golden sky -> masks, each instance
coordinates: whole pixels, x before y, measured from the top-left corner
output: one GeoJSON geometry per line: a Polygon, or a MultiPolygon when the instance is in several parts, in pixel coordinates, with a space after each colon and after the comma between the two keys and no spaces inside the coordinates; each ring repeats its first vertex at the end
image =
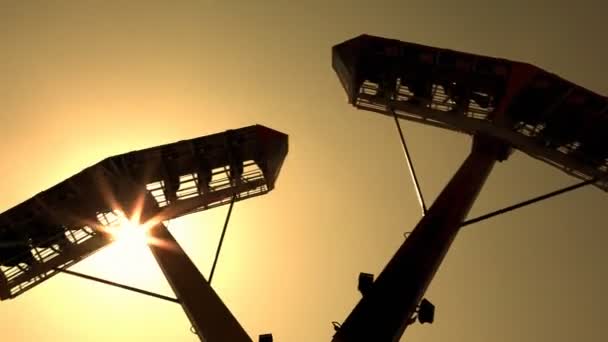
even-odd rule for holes
{"type": "MultiPolygon", "coordinates": [[[[330,46],[363,33],[530,62],[602,94],[607,94],[605,27],[606,6],[595,0],[573,2],[516,0],[493,3],[479,0],[447,1],[240,1],[38,1],[0,0],[0,153],[4,160],[0,165],[1,212],[108,156],[258,123],[290,134],[290,152],[273,193],[236,204],[213,285],[252,337],[269,331],[282,342],[329,341],[333,333],[330,321],[343,321],[359,299],[356,284],[359,271],[378,274],[419,218],[419,210],[392,119],[351,107],[330,65],[330,46]]],[[[435,324],[408,328],[404,339],[410,341],[529,342],[607,341],[605,325],[608,279],[605,248],[608,235],[603,223],[608,196],[596,188],[585,189],[466,228],[456,240],[426,296],[437,306],[435,324]]],[[[184,314],[177,305],[65,275],[59,275],[18,298],[0,303],[1,341],[197,341],[184,314]]],[[[505,163],[497,165],[470,216],[474,216],[576,182],[571,178],[518,152],[505,163]]],[[[468,152],[470,137],[406,122],[402,124],[426,199],[430,204],[468,152]]],[[[146,246],[116,246],[105,249],[72,268],[85,273],[172,295],[146,246]]],[[[227,207],[172,221],[170,228],[204,274],[208,274],[227,207]]]]}

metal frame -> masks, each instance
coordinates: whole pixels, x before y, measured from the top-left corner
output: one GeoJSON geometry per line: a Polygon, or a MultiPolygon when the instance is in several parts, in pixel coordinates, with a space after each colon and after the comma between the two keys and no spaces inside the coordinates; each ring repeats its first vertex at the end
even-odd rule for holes
{"type": "Polygon", "coordinates": [[[237,321],[162,222],[178,217],[231,203],[212,268],[211,278],[215,270],[234,202],[268,193],[273,189],[288,149],[288,137],[283,133],[258,125],[238,129],[107,158],[28,200],[0,214],[0,240],[10,240],[14,234],[19,237],[24,250],[5,249],[1,261],[5,266],[0,266],[0,300],[14,298],[58,273],[65,273],[181,304],[199,337],[206,342],[252,341],[237,321]],[[141,211],[140,222],[153,226],[148,230],[152,238],[149,247],[178,299],[176,299],[80,273],[67,270],[68,267],[113,241],[105,229],[116,220],[117,211],[122,211],[128,217],[141,211]],[[205,178],[205,184],[201,184],[200,176],[205,178]],[[19,253],[29,258],[23,260],[19,253]],[[54,241],[61,245],[55,248],[54,241]]]}
{"type": "Polygon", "coordinates": [[[12,267],[0,266],[0,300],[13,298],[36,286],[56,274],[56,268],[66,268],[85,258],[112,241],[104,234],[99,232],[104,228],[99,216],[121,207],[129,208],[136,199],[137,195],[150,192],[155,196],[156,205],[161,207],[161,214],[166,218],[181,216],[229,204],[231,200],[238,201],[262,195],[272,190],[282,162],[287,152],[287,136],[281,133],[259,125],[255,125],[226,132],[133,152],[108,158],[41,193],[0,215],[0,240],[4,229],[19,232],[31,224],[31,218],[24,217],[24,213],[45,214],[54,218],[63,225],[64,231],[48,239],[49,243],[54,239],[68,241],[66,250],[42,247],[30,242],[28,252],[33,254],[32,264],[28,266],[22,264],[12,267]],[[238,149],[243,163],[243,171],[238,182],[232,182],[229,169],[229,147],[238,149]],[[180,175],[175,203],[169,203],[164,195],[167,190],[165,184],[168,166],[180,175]],[[213,172],[209,188],[204,193],[198,190],[197,163],[204,159],[213,172]],[[83,214],[82,203],[90,203],[86,209],[93,208],[97,214],[83,214]],[[177,159],[163,159],[165,149],[173,152],[177,159]],[[65,193],[73,193],[72,197],[61,199],[65,193]],[[231,142],[234,138],[238,143],[235,148],[231,142]]]}
{"type": "MultiPolygon", "coordinates": [[[[529,64],[497,58],[476,55],[367,35],[362,35],[332,47],[332,64],[347,94],[349,103],[358,108],[425,124],[469,134],[480,134],[496,137],[527,154],[560,169],[564,172],[584,180],[596,178],[603,179],[593,184],[608,192],[608,180],[601,176],[608,174],[608,158],[591,162],[592,156],[585,155],[577,148],[581,138],[580,131],[571,140],[552,147],[548,146],[548,140],[528,125],[524,129],[515,127],[517,123],[510,104],[529,87],[536,78],[541,78],[553,86],[576,88],[576,93],[584,94],[588,101],[579,113],[573,113],[584,119],[586,125],[597,123],[604,127],[608,121],[608,99],[529,64]],[[491,101],[487,108],[482,108],[469,99],[465,111],[455,111],[443,84],[448,81],[459,82],[468,93],[482,87],[495,90],[495,94],[487,94],[498,100],[494,106],[491,101]],[[417,98],[407,86],[402,84],[402,78],[408,79],[408,73],[416,73],[419,66],[424,69],[424,74],[432,88],[430,99],[417,98]],[[413,98],[418,100],[416,104],[410,102],[413,98]],[[453,58],[445,60],[444,54],[453,58]],[[391,92],[390,96],[386,96],[385,92],[391,92]]],[[[545,116],[558,108],[564,93],[550,94],[547,105],[541,109],[545,116]]]]}
{"type": "MultiPolygon", "coordinates": [[[[465,221],[466,216],[490,171],[495,160],[505,160],[510,150],[508,146],[496,139],[475,135],[472,152],[433,204],[427,213],[430,218],[424,217],[411,233],[407,234],[405,241],[387,265],[373,285],[372,290],[365,294],[343,324],[333,322],[336,333],[332,341],[343,342],[366,340],[389,341],[398,342],[409,324],[414,323],[420,301],[457,233],[461,228],[595,183],[602,180],[597,178],[590,179],[465,221]]],[[[413,164],[407,153],[405,155],[417,192],[421,191],[413,174],[413,164]]],[[[405,140],[401,138],[402,146],[407,151],[405,140]]],[[[398,124],[399,135],[403,137],[401,129],[398,124]]]]}
{"type": "MultiPolygon", "coordinates": [[[[587,98],[576,110],[585,113],[585,125],[607,123],[608,99],[528,64],[469,54],[365,35],[332,47],[332,64],[347,94],[349,102],[357,108],[393,117],[397,126],[408,167],[424,214],[424,203],[399,122],[399,118],[473,135],[473,150],[419,223],[403,243],[391,260],[342,325],[336,324],[335,342],[368,341],[398,341],[408,325],[412,323],[422,297],[458,231],[463,227],[591,184],[608,192],[608,158],[594,150],[589,156],[579,154],[578,146],[585,141],[593,148],[597,146],[582,138],[580,132],[576,131],[576,137],[555,135],[559,145],[550,148],[550,140],[539,133],[532,114],[524,118],[513,113],[512,104],[538,76],[551,85],[542,103],[541,121],[551,122],[550,114],[562,115],[557,111],[575,89],[587,98]],[[466,221],[466,216],[496,160],[505,161],[512,147],[518,149],[585,181],[466,221]],[[484,108],[475,104],[470,96],[475,89],[485,89],[488,101],[484,108]],[[461,88],[452,101],[445,85],[449,88],[455,84],[461,88]],[[552,93],[564,86],[568,89],[556,95],[552,93]],[[458,106],[463,91],[466,104],[458,106]],[[487,64],[480,71],[477,67],[481,61],[487,64]]],[[[425,317],[422,321],[432,322],[432,317],[425,317]]]]}

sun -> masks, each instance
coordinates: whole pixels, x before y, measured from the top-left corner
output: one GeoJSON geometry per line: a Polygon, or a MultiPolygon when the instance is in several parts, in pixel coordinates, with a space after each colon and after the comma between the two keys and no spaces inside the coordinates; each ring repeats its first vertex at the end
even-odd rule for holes
{"type": "Polygon", "coordinates": [[[151,226],[148,221],[141,223],[137,215],[128,215],[120,210],[113,210],[97,217],[101,224],[98,229],[108,236],[111,242],[103,249],[103,253],[100,253],[92,258],[85,260],[95,271],[95,275],[107,278],[122,284],[138,287],[145,287],[158,281],[158,266],[149,248],[150,245],[160,245],[151,234],[151,226]]]}
{"type": "Polygon", "coordinates": [[[147,238],[147,232],[143,224],[142,226],[138,221],[131,219],[127,219],[126,217],[121,219],[119,224],[116,228],[115,231],[111,233],[116,240],[122,242],[130,244],[137,243],[141,243],[146,242],[147,238]]]}
{"type": "Polygon", "coordinates": [[[140,212],[136,211],[131,217],[127,217],[125,213],[120,209],[116,209],[102,217],[97,217],[103,222],[101,229],[111,237],[115,245],[123,245],[122,249],[126,251],[134,250],[135,247],[151,245],[159,246],[165,248],[170,248],[170,245],[160,239],[154,237],[151,231],[156,225],[166,223],[161,221],[156,217],[152,217],[144,222],[140,222],[140,212]]]}
{"type": "Polygon", "coordinates": [[[140,223],[137,214],[130,218],[125,215],[121,210],[114,210],[113,213],[114,219],[106,225],[104,226],[103,230],[111,236],[115,243],[126,244],[130,245],[137,244],[141,245],[149,242],[149,225],[140,223]]]}

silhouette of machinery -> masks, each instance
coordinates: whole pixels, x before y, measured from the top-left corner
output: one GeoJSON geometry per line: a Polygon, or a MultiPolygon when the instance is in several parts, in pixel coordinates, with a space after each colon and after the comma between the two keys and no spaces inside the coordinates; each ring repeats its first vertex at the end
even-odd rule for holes
{"type": "Polygon", "coordinates": [[[112,242],[112,238],[104,228],[117,222],[120,212],[129,218],[139,206],[142,214],[141,223],[152,218],[158,223],[150,230],[152,235],[174,245],[170,253],[150,245],[152,251],[197,332],[208,341],[225,341],[224,337],[236,341],[251,341],[200,273],[172,237],[162,222],[178,217],[265,194],[273,189],[288,149],[287,135],[260,125],[256,125],[119,155],[105,159],[26,201],[0,214],[0,299],[4,300],[16,297],[112,242]]]}
{"type": "Polygon", "coordinates": [[[359,289],[363,296],[349,316],[336,330],[333,341],[398,341],[406,328],[417,317],[421,323],[434,321],[434,306],[423,295],[460,228],[465,225],[589,184],[608,191],[608,99],[530,64],[454,51],[366,35],[362,35],[332,47],[332,65],[348,97],[348,102],[357,108],[393,117],[399,130],[405,154],[424,214],[421,220],[376,279],[370,274],[362,273],[359,278],[359,289]],[[578,184],[472,220],[464,221],[495,162],[506,160],[513,149],[517,149],[584,181],[578,184]],[[473,135],[473,146],[470,154],[427,212],[399,124],[399,119],[403,119],[473,135]]]}

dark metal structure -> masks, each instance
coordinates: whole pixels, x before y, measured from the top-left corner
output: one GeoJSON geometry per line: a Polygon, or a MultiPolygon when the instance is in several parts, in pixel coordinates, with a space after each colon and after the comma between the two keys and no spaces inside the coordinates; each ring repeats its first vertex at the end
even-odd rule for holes
{"type": "MultiPolygon", "coordinates": [[[[600,178],[608,172],[608,142],[604,137],[608,129],[608,99],[530,64],[448,50],[367,35],[363,35],[332,47],[332,64],[351,104],[357,108],[393,116],[393,112],[400,118],[469,134],[483,134],[496,137],[517,149],[581,179],[600,178]]],[[[608,190],[608,179],[594,184],[604,190],[608,190]]]]}
{"type": "Polygon", "coordinates": [[[229,336],[233,341],[250,340],[204,278],[174,240],[162,222],[170,219],[265,194],[273,189],[288,149],[287,135],[263,126],[257,125],[119,155],[105,159],[26,201],[0,214],[0,299],[4,300],[16,297],[112,242],[112,236],[104,229],[115,223],[121,211],[129,218],[136,210],[142,213],[141,223],[153,218],[155,223],[149,233],[174,247],[171,252],[149,245],[152,251],[198,334],[207,341],[224,341],[219,336],[229,336]]]}
{"type": "Polygon", "coordinates": [[[422,322],[432,322],[433,305],[421,299],[461,226],[588,184],[593,184],[603,190],[608,190],[608,99],[530,64],[465,53],[366,35],[362,35],[332,47],[332,65],[352,105],[358,108],[394,117],[400,132],[399,118],[473,135],[473,146],[470,154],[432,205],[426,212],[402,134],[401,141],[418,192],[424,216],[374,282],[367,280],[363,297],[335,334],[333,341],[398,341],[406,328],[417,317],[422,322]],[[506,160],[513,147],[585,181],[580,184],[465,222],[466,217],[495,162],[506,160]]]}

